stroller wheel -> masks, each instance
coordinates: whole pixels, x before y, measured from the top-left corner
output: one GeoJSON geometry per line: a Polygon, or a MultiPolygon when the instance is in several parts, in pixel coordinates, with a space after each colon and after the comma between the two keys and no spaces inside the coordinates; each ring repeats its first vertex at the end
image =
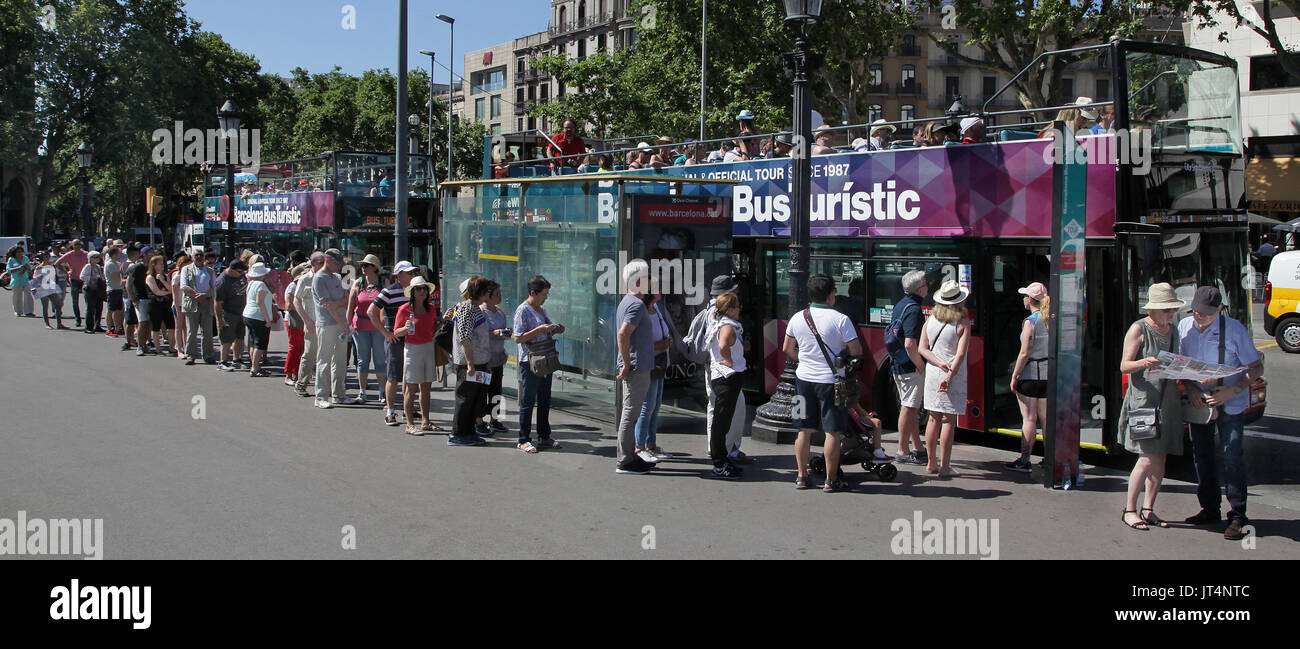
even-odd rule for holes
{"type": "Polygon", "coordinates": [[[809,468],[811,472],[821,475],[825,473],[826,469],[826,465],[824,457],[820,456],[814,456],[809,463],[809,468]]]}
{"type": "Polygon", "coordinates": [[[881,465],[878,465],[877,474],[881,480],[887,481],[891,481],[896,478],[898,472],[896,467],[892,464],[885,464],[881,465]]]}

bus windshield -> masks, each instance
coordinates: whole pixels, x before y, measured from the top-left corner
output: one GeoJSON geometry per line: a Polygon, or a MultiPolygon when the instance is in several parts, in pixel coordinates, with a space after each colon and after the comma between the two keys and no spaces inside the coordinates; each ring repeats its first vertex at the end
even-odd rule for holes
{"type": "Polygon", "coordinates": [[[1128,119],[1132,131],[1151,130],[1153,146],[1160,149],[1222,153],[1241,155],[1241,146],[1237,74],[1234,68],[1214,62],[1156,52],[1128,51],[1124,59],[1128,78],[1128,119]]]}

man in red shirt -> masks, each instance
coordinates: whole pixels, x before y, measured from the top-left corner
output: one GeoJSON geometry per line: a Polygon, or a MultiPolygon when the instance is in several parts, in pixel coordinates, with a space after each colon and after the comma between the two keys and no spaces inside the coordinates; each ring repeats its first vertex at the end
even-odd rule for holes
{"type": "Polygon", "coordinates": [[[961,120],[960,125],[962,137],[962,144],[967,144],[980,143],[984,142],[985,130],[985,123],[980,117],[968,117],[961,120]]]}
{"type": "Polygon", "coordinates": [[[553,146],[547,145],[547,157],[558,158],[551,164],[554,169],[562,165],[571,166],[576,166],[580,164],[586,152],[585,141],[577,133],[577,126],[575,121],[571,119],[565,119],[562,125],[562,131],[552,138],[555,144],[559,146],[558,150],[553,146]],[[560,158],[561,154],[567,157],[560,158]]]}
{"type": "Polygon", "coordinates": [[[54,264],[66,263],[69,267],[69,278],[72,302],[77,327],[82,327],[82,321],[79,301],[83,288],[83,282],[80,278],[82,270],[88,262],[88,254],[83,249],[83,242],[79,239],[75,239],[72,243],[72,249],[58,259],[54,264]]]}

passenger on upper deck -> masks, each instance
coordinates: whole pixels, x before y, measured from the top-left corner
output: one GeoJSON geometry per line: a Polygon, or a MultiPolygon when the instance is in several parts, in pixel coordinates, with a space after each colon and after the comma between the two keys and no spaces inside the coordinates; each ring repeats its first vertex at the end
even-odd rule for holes
{"type": "Polygon", "coordinates": [[[674,160],[674,165],[683,166],[687,166],[699,164],[697,151],[698,147],[693,140],[689,139],[684,142],[683,153],[674,160]]]}
{"type": "Polygon", "coordinates": [[[726,161],[731,161],[735,159],[734,157],[730,160],[726,160],[727,155],[735,150],[735,143],[730,140],[726,140],[720,143],[720,148],[715,151],[711,151],[704,162],[710,163],[726,161]]]}
{"type": "Polygon", "coordinates": [[[873,127],[868,145],[870,151],[877,151],[889,149],[890,139],[897,127],[883,123],[887,120],[882,118],[873,122],[873,127]],[[877,124],[882,124],[879,126],[874,126],[877,124]]]}
{"type": "Polygon", "coordinates": [[[973,116],[962,119],[960,123],[961,141],[962,144],[980,143],[984,142],[985,134],[985,124],[982,118],[973,116]]]}
{"type": "Polygon", "coordinates": [[[812,155],[824,155],[836,153],[836,150],[831,146],[833,139],[833,133],[828,125],[824,125],[814,131],[814,143],[811,150],[812,155]]]}
{"type": "Polygon", "coordinates": [[[787,134],[776,136],[772,151],[768,154],[767,158],[784,158],[789,157],[792,149],[792,141],[791,136],[787,134]]]}
{"type": "MultiPolygon", "coordinates": [[[[1089,127],[1098,117],[1098,111],[1094,108],[1069,108],[1059,111],[1054,120],[1064,122],[1071,133],[1076,135],[1082,132],[1086,132],[1089,127]]],[[[1050,124],[1039,132],[1039,138],[1052,139],[1055,135],[1054,124],[1050,124]]],[[[1079,97],[1074,104],[1085,106],[1092,103],[1092,99],[1087,97],[1079,97]]]]}
{"type": "Polygon", "coordinates": [[[738,151],[744,160],[762,158],[759,132],[754,124],[754,114],[746,108],[737,117],[739,124],[739,137],[736,141],[738,151]]]}
{"type": "Polygon", "coordinates": [[[560,148],[548,145],[547,150],[547,157],[557,158],[551,162],[554,169],[562,165],[573,166],[579,165],[586,150],[585,141],[577,133],[577,123],[572,119],[565,119],[562,125],[562,131],[551,138],[560,148]]]}

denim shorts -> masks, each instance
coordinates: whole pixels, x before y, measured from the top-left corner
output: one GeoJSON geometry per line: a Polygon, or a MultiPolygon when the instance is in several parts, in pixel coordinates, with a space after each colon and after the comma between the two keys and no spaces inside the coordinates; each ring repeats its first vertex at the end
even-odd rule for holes
{"type": "Polygon", "coordinates": [[[840,433],[848,431],[848,419],[846,410],[834,406],[834,384],[813,383],[796,378],[796,395],[802,398],[806,417],[793,419],[793,424],[798,428],[840,433]]]}
{"type": "Polygon", "coordinates": [[[399,382],[403,382],[404,376],[404,354],[405,346],[404,339],[398,342],[390,342],[385,339],[386,361],[386,377],[388,381],[399,382]]]}

